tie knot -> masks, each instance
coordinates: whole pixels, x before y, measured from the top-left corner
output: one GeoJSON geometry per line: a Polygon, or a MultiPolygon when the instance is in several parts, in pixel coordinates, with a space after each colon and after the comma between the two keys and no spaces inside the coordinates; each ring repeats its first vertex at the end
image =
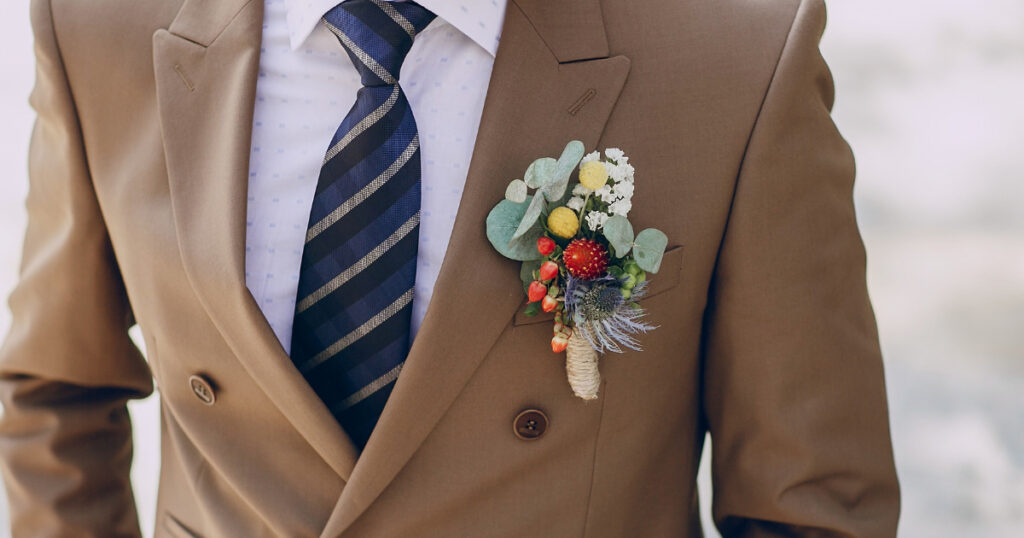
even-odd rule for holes
{"type": "Polygon", "coordinates": [[[433,13],[414,2],[390,2],[383,0],[346,0],[328,11],[323,18],[326,25],[338,38],[360,75],[364,86],[397,85],[401,67],[416,35],[426,27],[435,17],[433,13]]]}

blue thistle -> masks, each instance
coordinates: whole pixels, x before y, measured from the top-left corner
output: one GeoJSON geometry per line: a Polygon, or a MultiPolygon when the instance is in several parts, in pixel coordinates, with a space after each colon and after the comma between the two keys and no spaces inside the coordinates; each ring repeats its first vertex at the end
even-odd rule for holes
{"type": "MultiPolygon", "coordinates": [[[[565,293],[565,305],[568,316],[573,321],[574,329],[587,340],[596,351],[602,353],[607,351],[621,353],[623,347],[639,351],[641,346],[633,335],[646,332],[654,327],[641,320],[645,314],[644,310],[628,302],[623,298],[621,290],[622,281],[610,275],[606,275],[589,281],[568,276],[565,293]]],[[[646,292],[646,281],[632,288],[631,299],[635,300],[643,297],[646,292]]]]}

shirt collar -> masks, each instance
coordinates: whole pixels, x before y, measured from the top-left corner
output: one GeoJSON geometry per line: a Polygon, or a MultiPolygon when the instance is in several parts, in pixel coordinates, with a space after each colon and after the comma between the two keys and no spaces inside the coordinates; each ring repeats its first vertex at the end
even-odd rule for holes
{"type": "MultiPolygon", "coordinates": [[[[464,0],[418,0],[418,3],[431,11],[470,38],[494,57],[496,53],[508,0],[478,0],[471,2],[464,0]]],[[[287,13],[287,23],[291,48],[296,51],[314,30],[324,14],[338,4],[338,0],[284,0],[287,13]]]]}

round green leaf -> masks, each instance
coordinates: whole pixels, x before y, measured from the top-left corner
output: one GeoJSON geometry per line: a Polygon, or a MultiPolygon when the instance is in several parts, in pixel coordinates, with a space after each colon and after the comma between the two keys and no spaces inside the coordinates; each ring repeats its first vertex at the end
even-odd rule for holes
{"type": "Polygon", "coordinates": [[[540,189],[546,199],[553,202],[562,199],[567,189],[571,173],[582,158],[584,154],[584,148],[582,143],[578,141],[572,141],[567,144],[556,164],[556,168],[553,179],[550,183],[541,186],[540,189]]]}
{"type": "Polygon", "coordinates": [[[544,233],[544,229],[540,222],[538,221],[522,235],[514,238],[508,243],[507,248],[511,254],[510,258],[520,261],[526,261],[530,260],[541,259],[542,255],[538,252],[536,242],[544,233]]]}
{"type": "Polygon", "coordinates": [[[560,181],[567,181],[574,169],[584,156],[585,150],[583,143],[577,140],[573,140],[567,144],[557,162],[556,178],[560,181]]]}
{"type": "Polygon", "coordinates": [[[619,215],[614,215],[607,220],[603,226],[603,234],[613,248],[616,258],[624,258],[629,252],[633,245],[634,235],[633,229],[630,223],[626,217],[619,215]]]}
{"type": "Polygon", "coordinates": [[[490,243],[503,256],[520,261],[534,260],[542,258],[536,247],[536,240],[543,233],[543,229],[539,222],[535,222],[533,226],[528,228],[527,232],[514,240],[513,237],[521,222],[530,204],[528,200],[518,204],[507,200],[500,201],[489,213],[486,220],[486,234],[490,243]]]}
{"type": "Polygon", "coordinates": [[[558,168],[558,163],[555,159],[547,157],[538,159],[530,164],[524,175],[525,183],[531,188],[539,188],[554,182],[556,173],[558,168]]]}
{"type": "Polygon", "coordinates": [[[545,199],[553,202],[561,199],[567,190],[568,180],[557,182],[546,185],[540,188],[538,192],[542,193],[545,199]]]}
{"type": "Polygon", "coordinates": [[[525,202],[528,192],[527,186],[525,182],[519,179],[515,179],[509,183],[505,193],[505,199],[512,202],[517,203],[525,202]]]}
{"type": "Polygon", "coordinates": [[[648,228],[638,233],[634,241],[633,254],[638,266],[645,271],[651,273],[655,273],[659,270],[661,261],[668,242],[667,236],[658,229],[648,228]]]}
{"type": "Polygon", "coordinates": [[[531,197],[530,203],[525,212],[518,227],[512,237],[513,240],[521,237],[525,234],[538,223],[537,219],[546,207],[544,200],[544,196],[538,194],[531,197]]]}

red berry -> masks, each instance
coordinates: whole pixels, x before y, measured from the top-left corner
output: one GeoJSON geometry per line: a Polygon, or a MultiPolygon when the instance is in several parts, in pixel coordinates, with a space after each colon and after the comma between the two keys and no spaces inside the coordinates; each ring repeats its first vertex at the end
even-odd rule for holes
{"type": "Polygon", "coordinates": [[[603,275],[608,266],[609,259],[607,250],[599,242],[588,239],[574,239],[565,249],[563,253],[563,261],[568,272],[574,277],[584,279],[593,279],[603,275]]]}
{"type": "Polygon", "coordinates": [[[539,269],[539,274],[540,280],[549,280],[556,277],[559,269],[557,264],[551,261],[547,261],[542,264],[539,269]]]}
{"type": "Polygon", "coordinates": [[[568,344],[569,337],[563,334],[557,334],[553,336],[551,341],[551,345],[553,352],[558,353],[565,351],[568,344]]]}
{"type": "Polygon", "coordinates": [[[541,307],[544,312],[550,312],[554,310],[559,304],[557,300],[549,295],[546,295],[542,298],[541,307]]]}
{"type": "Polygon", "coordinates": [[[551,254],[555,249],[556,244],[553,240],[547,237],[541,236],[537,241],[537,248],[541,255],[547,256],[551,254]]]}
{"type": "Polygon", "coordinates": [[[528,298],[530,303],[539,301],[547,296],[547,287],[539,281],[533,281],[528,288],[528,298]]]}

